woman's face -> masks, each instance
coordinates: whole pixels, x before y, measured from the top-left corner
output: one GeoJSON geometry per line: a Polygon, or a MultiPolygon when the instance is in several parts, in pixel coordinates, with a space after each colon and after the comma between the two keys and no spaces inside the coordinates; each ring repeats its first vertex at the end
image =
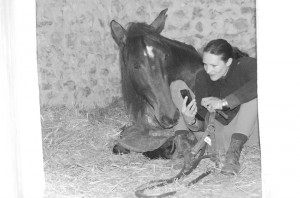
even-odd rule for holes
{"type": "Polygon", "coordinates": [[[229,58],[227,62],[225,62],[220,58],[223,56],[219,55],[215,55],[208,52],[204,52],[203,57],[203,61],[205,70],[210,77],[211,81],[215,81],[221,78],[226,75],[230,65],[231,65],[232,61],[232,58],[229,58]]]}

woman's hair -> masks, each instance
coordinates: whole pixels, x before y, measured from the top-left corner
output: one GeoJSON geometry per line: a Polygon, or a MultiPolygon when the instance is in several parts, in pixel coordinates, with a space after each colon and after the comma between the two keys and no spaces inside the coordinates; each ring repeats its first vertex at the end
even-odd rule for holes
{"type": "Polygon", "coordinates": [[[206,52],[216,55],[221,55],[221,59],[225,62],[227,62],[229,58],[232,58],[237,59],[241,57],[246,57],[250,56],[248,54],[241,51],[236,47],[232,47],[226,40],[222,39],[217,39],[209,42],[206,46],[203,51],[206,52]]]}

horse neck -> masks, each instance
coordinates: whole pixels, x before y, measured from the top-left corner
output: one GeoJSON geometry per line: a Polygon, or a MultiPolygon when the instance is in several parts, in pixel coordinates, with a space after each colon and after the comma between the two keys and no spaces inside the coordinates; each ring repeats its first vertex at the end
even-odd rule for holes
{"type": "Polygon", "coordinates": [[[173,81],[180,80],[182,80],[191,88],[195,87],[194,86],[196,74],[204,69],[204,67],[202,63],[202,58],[195,48],[190,45],[185,44],[178,41],[172,40],[166,38],[168,45],[170,48],[170,61],[168,64],[167,71],[171,71],[169,73],[169,84],[173,81]]]}
{"type": "Polygon", "coordinates": [[[189,45],[179,41],[170,39],[162,36],[164,42],[172,48],[173,50],[177,50],[181,52],[185,52],[192,55],[193,56],[197,57],[201,57],[193,46],[189,45]]]}

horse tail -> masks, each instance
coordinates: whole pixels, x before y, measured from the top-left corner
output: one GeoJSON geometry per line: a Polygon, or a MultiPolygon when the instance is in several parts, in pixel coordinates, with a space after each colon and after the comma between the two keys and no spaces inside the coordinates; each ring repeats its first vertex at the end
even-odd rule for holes
{"type": "Polygon", "coordinates": [[[232,55],[234,59],[237,59],[243,57],[249,57],[249,55],[247,53],[243,52],[236,47],[233,47],[233,54],[232,55]]]}

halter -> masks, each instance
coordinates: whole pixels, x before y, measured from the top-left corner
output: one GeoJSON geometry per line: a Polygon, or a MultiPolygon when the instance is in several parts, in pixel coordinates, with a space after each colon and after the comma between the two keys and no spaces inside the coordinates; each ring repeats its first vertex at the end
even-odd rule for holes
{"type": "MultiPolygon", "coordinates": [[[[214,136],[215,128],[215,118],[216,112],[211,112],[209,116],[208,124],[204,133],[202,137],[192,149],[190,153],[184,158],[184,166],[178,174],[170,179],[154,180],[139,187],[135,193],[138,198],[160,198],[169,196],[173,195],[177,192],[175,191],[168,192],[159,195],[149,196],[142,193],[147,189],[153,189],[157,187],[161,187],[174,182],[181,178],[190,174],[198,165],[201,160],[206,158],[210,158],[214,156],[216,151],[215,146],[215,134],[214,136]],[[204,155],[207,143],[212,147],[213,155],[204,155]]],[[[187,184],[189,186],[196,183],[200,180],[213,172],[213,170],[209,169],[198,177],[187,184]]]]}

